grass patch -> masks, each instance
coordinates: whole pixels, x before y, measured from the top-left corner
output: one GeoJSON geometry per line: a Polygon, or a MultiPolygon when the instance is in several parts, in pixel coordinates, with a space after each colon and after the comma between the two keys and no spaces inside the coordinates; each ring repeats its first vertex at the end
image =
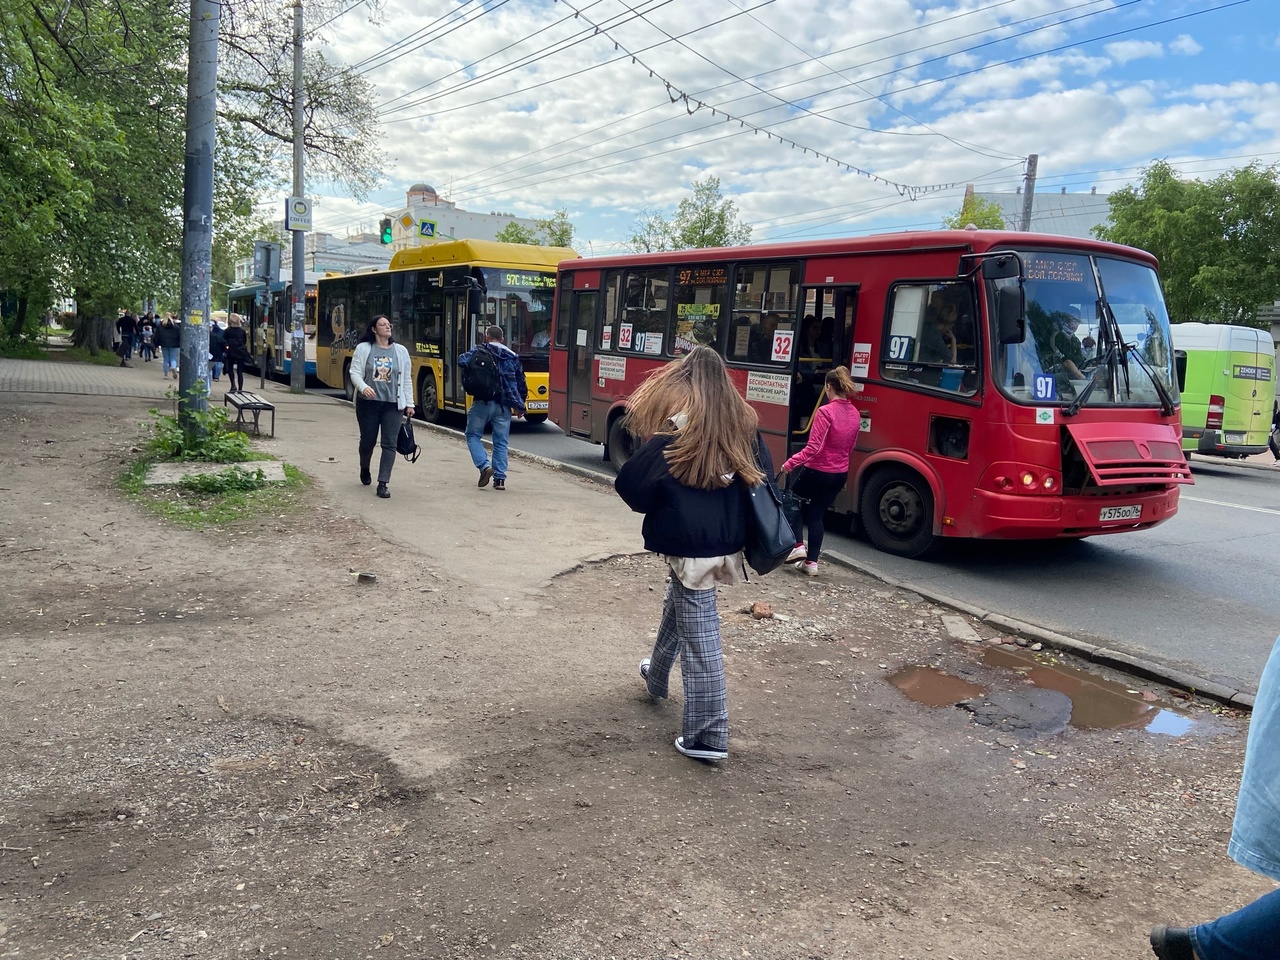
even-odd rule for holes
{"type": "Polygon", "coordinates": [[[195,529],[257,523],[264,518],[296,514],[306,508],[311,480],[300,469],[284,463],[285,479],[284,483],[262,481],[260,471],[233,466],[213,474],[186,478],[178,484],[146,487],[143,482],[153,460],[145,459],[133,463],[120,479],[120,485],[129,498],[158,516],[188,528],[195,529]]]}
{"type": "Polygon", "coordinates": [[[63,350],[52,349],[47,351],[42,350],[33,358],[64,362],[85,363],[103,366],[118,367],[120,363],[119,358],[112,352],[108,350],[100,350],[97,355],[92,355],[86,347],[69,347],[63,350]]]}

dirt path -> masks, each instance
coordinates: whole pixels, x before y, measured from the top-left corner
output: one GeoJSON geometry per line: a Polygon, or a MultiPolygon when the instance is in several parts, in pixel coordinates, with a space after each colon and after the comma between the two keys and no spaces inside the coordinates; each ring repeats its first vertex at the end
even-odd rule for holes
{"type": "MultiPolygon", "coordinates": [[[[612,557],[563,575],[509,607],[491,602],[429,542],[414,547],[379,536],[319,492],[305,518],[196,534],[167,526],[126,501],[112,487],[146,407],[140,400],[0,394],[0,644],[0,958],[304,957],[771,958],[1141,958],[1151,922],[1205,919],[1268,888],[1224,855],[1243,746],[1243,719],[1185,703],[1192,730],[1178,739],[1131,728],[1035,733],[978,725],[969,711],[914,704],[885,680],[905,664],[935,665],[975,683],[994,698],[1027,694],[1024,676],[984,662],[985,643],[953,640],[939,607],[840,569],[814,581],[786,572],[723,592],[733,755],[722,767],[694,764],[673,752],[680,701],[649,705],[635,671],[655,628],[663,574],[652,557],[612,557]],[[742,611],[763,598],[785,619],[756,621],[742,611]],[[377,584],[356,584],[351,569],[376,571],[377,584]]],[[[536,521],[503,529],[537,543],[536,521]]]]}

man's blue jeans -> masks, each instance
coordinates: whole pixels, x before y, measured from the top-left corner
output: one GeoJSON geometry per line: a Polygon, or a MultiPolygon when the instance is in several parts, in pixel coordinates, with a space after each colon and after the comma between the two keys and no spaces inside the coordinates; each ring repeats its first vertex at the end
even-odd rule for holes
{"type": "Polygon", "coordinates": [[[498,401],[486,401],[474,400],[467,414],[466,439],[473,463],[478,470],[492,465],[495,479],[506,480],[508,460],[508,442],[512,417],[510,409],[498,401]],[[491,462],[482,442],[485,426],[492,423],[492,439],[493,453],[491,462]]]}

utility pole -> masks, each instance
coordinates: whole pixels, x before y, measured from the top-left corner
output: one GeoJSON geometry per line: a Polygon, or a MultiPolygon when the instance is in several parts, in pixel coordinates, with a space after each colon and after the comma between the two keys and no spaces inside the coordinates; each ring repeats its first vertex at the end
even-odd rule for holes
{"type": "Polygon", "coordinates": [[[1028,158],[1026,171],[1023,206],[1019,228],[1022,233],[1029,230],[1031,220],[1038,162],[1038,155],[1032,153],[1028,158]]]}
{"type": "Polygon", "coordinates": [[[181,312],[179,379],[179,420],[188,436],[197,430],[193,414],[207,410],[211,263],[212,247],[217,50],[221,3],[216,0],[191,0],[184,170],[181,312]]]}
{"type": "MultiPolygon", "coordinates": [[[[305,316],[305,231],[310,228],[310,212],[308,206],[305,225],[295,226],[292,232],[292,252],[291,315],[288,321],[291,332],[290,392],[304,394],[306,381],[305,316]]],[[[303,62],[303,31],[304,21],[302,0],[294,0],[293,101],[293,198],[305,205],[304,182],[303,62]]]]}

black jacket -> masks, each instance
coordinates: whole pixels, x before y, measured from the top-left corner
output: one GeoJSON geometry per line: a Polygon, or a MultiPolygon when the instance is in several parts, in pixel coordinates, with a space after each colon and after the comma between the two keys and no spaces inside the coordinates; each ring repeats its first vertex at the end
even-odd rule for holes
{"type": "Polygon", "coordinates": [[[162,347],[175,348],[180,346],[181,340],[181,327],[176,323],[171,324],[162,322],[155,327],[154,336],[156,345],[162,347]]]}
{"type": "MultiPolygon", "coordinates": [[[[619,471],[614,488],[632,510],[645,514],[642,530],[645,549],[668,556],[695,558],[731,555],[742,549],[746,539],[746,508],[743,485],[736,480],[724,489],[705,491],[683,485],[672,476],[664,456],[665,449],[675,438],[669,435],[659,435],[644,443],[619,471]]],[[[768,452],[758,437],[763,467],[771,474],[771,463],[768,452]]]]}

